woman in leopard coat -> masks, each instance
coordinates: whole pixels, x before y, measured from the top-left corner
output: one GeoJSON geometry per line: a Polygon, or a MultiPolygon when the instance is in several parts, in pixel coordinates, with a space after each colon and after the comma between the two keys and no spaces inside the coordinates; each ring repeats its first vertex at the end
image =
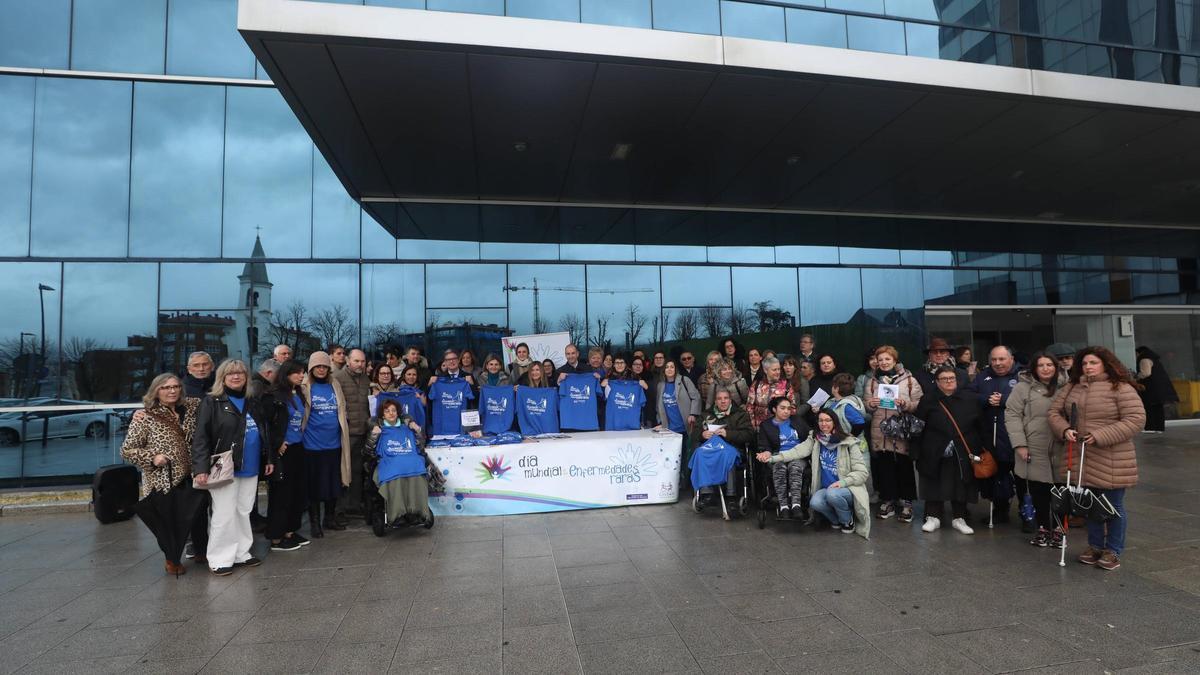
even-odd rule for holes
{"type": "MultiPolygon", "coordinates": [[[[142,474],[141,495],[143,499],[154,491],[165,493],[187,480],[191,473],[190,449],[192,436],[195,429],[200,398],[183,398],[182,382],[174,374],[161,374],[152,381],[143,399],[144,409],[134,412],[121,452],[123,458],[140,469],[142,474]]],[[[207,507],[203,507],[198,514],[191,533],[197,562],[204,562],[207,542],[207,507]]],[[[165,566],[168,573],[177,575],[186,572],[178,560],[167,560],[165,566]]]]}

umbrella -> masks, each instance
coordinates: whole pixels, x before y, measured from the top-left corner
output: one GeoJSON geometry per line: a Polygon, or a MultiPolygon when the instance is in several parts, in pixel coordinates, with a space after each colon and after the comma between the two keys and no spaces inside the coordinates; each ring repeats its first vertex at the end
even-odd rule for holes
{"type": "MultiPolygon", "coordinates": [[[[195,516],[204,503],[205,493],[192,488],[186,480],[164,493],[154,489],[133,507],[135,513],[155,536],[158,544],[167,560],[178,564],[189,535],[195,516]]],[[[169,476],[173,466],[169,461],[166,466],[154,469],[168,471],[169,476]]]]}

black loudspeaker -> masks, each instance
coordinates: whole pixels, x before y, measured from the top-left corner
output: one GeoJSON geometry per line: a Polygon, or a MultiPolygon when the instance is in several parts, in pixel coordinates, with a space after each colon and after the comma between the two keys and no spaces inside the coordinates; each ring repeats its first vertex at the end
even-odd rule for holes
{"type": "Polygon", "coordinates": [[[134,515],[133,508],[139,500],[140,475],[136,467],[126,464],[115,464],[99,468],[95,474],[92,489],[92,498],[94,514],[99,522],[107,524],[127,520],[134,515]]]}

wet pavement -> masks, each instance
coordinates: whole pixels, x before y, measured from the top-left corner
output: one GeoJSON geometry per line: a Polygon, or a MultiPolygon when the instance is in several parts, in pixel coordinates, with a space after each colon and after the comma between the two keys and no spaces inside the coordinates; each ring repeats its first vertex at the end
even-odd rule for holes
{"type": "MultiPolygon", "coordinates": [[[[871,540],[770,520],[763,531],[749,518],[724,523],[715,509],[696,515],[688,503],[528,516],[440,519],[433,530],[397,531],[377,539],[364,525],[332,533],[297,552],[269,553],[260,539],[265,565],[220,579],[193,565],[182,578],[165,577],[154,540],[138,521],[102,526],[89,514],[0,517],[0,673],[407,672],[419,673],[773,673],[1200,672],[1200,445],[1194,440],[1200,427],[1178,427],[1161,436],[1138,437],[1140,485],[1128,494],[1129,536],[1122,568],[1112,573],[1074,563],[1058,567],[1058,550],[1032,547],[1014,524],[963,536],[948,528],[926,535],[914,524],[875,520],[871,540]]],[[[1067,553],[1078,554],[1085,541],[1075,534],[1067,553]]]]}

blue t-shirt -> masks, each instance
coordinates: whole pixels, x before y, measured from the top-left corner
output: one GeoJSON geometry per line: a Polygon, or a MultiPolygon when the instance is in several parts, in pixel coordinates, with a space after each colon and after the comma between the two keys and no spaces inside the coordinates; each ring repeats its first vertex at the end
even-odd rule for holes
{"type": "Polygon", "coordinates": [[[516,393],[517,405],[517,416],[521,433],[527,436],[532,436],[545,433],[559,433],[559,426],[557,414],[557,399],[558,393],[556,389],[519,386],[516,393]]]}
{"type": "Polygon", "coordinates": [[[732,468],[741,462],[739,452],[719,436],[713,436],[697,448],[689,461],[689,467],[691,471],[691,483],[694,490],[727,483],[729,479],[729,473],[732,468]]]}
{"type": "Polygon", "coordinates": [[[582,431],[598,430],[597,395],[598,380],[590,373],[585,374],[568,374],[559,385],[559,420],[562,427],[582,431]]]}
{"type": "Polygon", "coordinates": [[[429,396],[433,414],[432,435],[456,435],[462,433],[461,413],[467,409],[467,402],[475,399],[470,384],[463,379],[445,380],[440,379],[431,386],[429,396]]]}
{"type": "Polygon", "coordinates": [[[498,434],[511,430],[515,417],[515,397],[513,388],[509,385],[483,385],[481,389],[480,402],[482,431],[489,434],[498,434]]]}
{"type": "Polygon", "coordinates": [[[821,487],[826,488],[839,480],[837,469],[838,453],[837,447],[828,447],[822,444],[818,444],[820,448],[819,458],[821,487]]]}
{"type": "Polygon", "coordinates": [[[323,451],[341,450],[341,431],[338,415],[338,402],[332,384],[328,383],[313,383],[310,388],[311,406],[307,424],[303,432],[303,443],[306,450],[323,451]]]}
{"type": "Polygon", "coordinates": [[[425,461],[418,448],[414,434],[406,425],[397,422],[397,426],[389,426],[385,423],[381,425],[381,433],[377,441],[376,450],[379,460],[377,471],[379,484],[384,484],[398,478],[423,475],[425,471],[425,461]]]}
{"type": "Polygon", "coordinates": [[[776,424],[779,430],[780,452],[786,451],[795,447],[800,441],[797,433],[788,419],[781,422],[773,420],[776,424]]]}
{"type": "Polygon", "coordinates": [[[667,425],[670,431],[683,434],[686,430],[686,424],[680,411],[675,391],[676,387],[675,383],[665,383],[662,398],[663,405],[667,418],[667,425]]]}
{"type": "MultiPolygon", "coordinates": [[[[428,420],[425,405],[418,396],[420,389],[407,385],[401,385],[395,395],[387,392],[386,396],[395,396],[401,407],[401,412],[410,417],[423,429],[427,428],[428,420]]],[[[386,394],[380,394],[381,400],[386,394]]]]}
{"type": "Polygon", "coordinates": [[[287,405],[289,416],[284,442],[290,445],[301,443],[303,437],[303,430],[302,428],[304,409],[303,401],[297,393],[293,395],[287,405]]]}
{"type": "Polygon", "coordinates": [[[246,423],[242,455],[242,467],[236,470],[234,475],[241,478],[258,477],[261,461],[262,441],[256,421],[250,414],[245,412],[245,399],[229,395],[229,400],[238,411],[244,415],[246,423]]]}
{"type": "Polygon", "coordinates": [[[639,380],[609,380],[605,412],[605,430],[638,430],[641,425],[641,411],[647,400],[639,380]]]}

